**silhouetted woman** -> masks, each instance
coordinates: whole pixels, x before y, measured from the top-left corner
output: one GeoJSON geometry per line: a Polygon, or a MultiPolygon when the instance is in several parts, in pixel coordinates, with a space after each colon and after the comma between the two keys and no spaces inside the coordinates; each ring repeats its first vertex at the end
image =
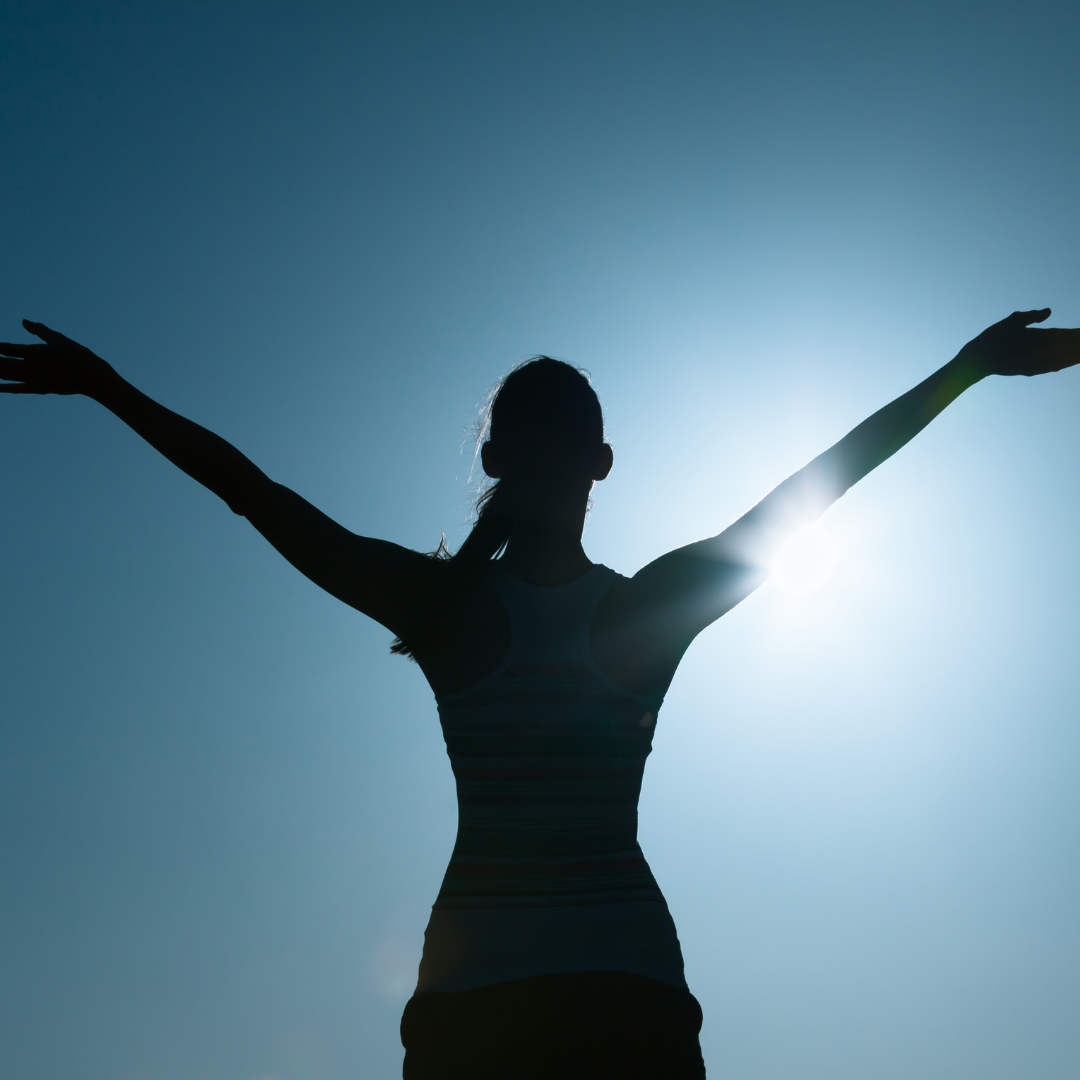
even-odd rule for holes
{"type": "Polygon", "coordinates": [[[580,542],[590,491],[613,467],[598,401],[584,374],[562,362],[537,357],[503,380],[487,413],[481,448],[482,468],[496,483],[481,502],[476,525],[456,555],[442,559],[353,534],[268,477],[229,443],[145,397],[91,351],[38,323],[23,324],[45,344],[0,344],[2,393],[83,393],[111,410],[169,459],[244,515],[302,574],[398,635],[395,650],[415,657],[435,694],[459,797],[457,841],[427,928],[418,984],[402,1020],[406,1080],[553,1078],[680,1080],[705,1076],[698,1040],[702,1013],[686,986],[676,929],[636,840],[636,803],[660,705],[682,655],[695,636],[760,585],[780,544],[915,435],[962,392],[987,375],[1041,374],[1080,362],[1080,331],[1030,329],[1050,314],[1046,309],[1013,314],[978,336],[939,371],[862,423],[717,536],[667,553],[629,578],[589,561],[580,542]]]}

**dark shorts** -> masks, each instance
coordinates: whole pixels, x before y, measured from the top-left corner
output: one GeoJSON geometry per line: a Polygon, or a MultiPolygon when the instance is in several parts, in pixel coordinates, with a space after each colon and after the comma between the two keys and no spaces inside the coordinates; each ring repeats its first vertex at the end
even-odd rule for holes
{"type": "Polygon", "coordinates": [[[702,1020],[701,1008],[690,992],[647,977],[617,972],[584,972],[519,979],[465,991],[416,993],[407,1004],[401,1022],[401,1038],[406,1050],[403,1072],[404,1080],[616,1080],[702,1080],[706,1075],[698,1038],[702,1020]]]}

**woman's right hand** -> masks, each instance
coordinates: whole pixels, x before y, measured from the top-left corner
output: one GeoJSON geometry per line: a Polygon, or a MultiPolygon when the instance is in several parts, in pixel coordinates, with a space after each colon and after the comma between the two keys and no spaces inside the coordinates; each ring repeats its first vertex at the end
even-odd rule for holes
{"type": "Polygon", "coordinates": [[[0,393],[25,394],[83,394],[94,397],[116,374],[110,365],[87,348],[40,323],[23,320],[24,328],[45,344],[0,343],[0,380],[0,393]]]}
{"type": "Polygon", "coordinates": [[[1013,313],[985,330],[963,348],[956,360],[975,363],[978,375],[993,374],[1007,376],[1023,375],[1032,376],[1059,371],[1080,363],[1080,329],[1035,328],[1031,324],[1045,321],[1052,312],[1048,308],[1013,313]]]}

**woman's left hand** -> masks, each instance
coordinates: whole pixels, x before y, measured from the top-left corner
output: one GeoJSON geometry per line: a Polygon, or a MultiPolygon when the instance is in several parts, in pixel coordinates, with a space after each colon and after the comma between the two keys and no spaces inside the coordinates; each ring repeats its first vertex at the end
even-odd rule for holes
{"type": "Polygon", "coordinates": [[[0,380],[0,393],[19,394],[84,394],[92,397],[115,373],[109,364],[87,348],[40,323],[23,320],[24,328],[45,344],[21,344],[0,342],[0,380]]]}

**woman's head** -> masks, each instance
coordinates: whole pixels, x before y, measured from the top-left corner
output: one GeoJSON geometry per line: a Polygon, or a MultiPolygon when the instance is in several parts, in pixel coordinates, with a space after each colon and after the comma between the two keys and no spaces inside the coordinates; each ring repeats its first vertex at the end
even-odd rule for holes
{"type": "MultiPolygon", "coordinates": [[[[599,401],[585,374],[572,365],[541,355],[518,366],[497,385],[481,418],[479,437],[481,458],[485,473],[496,482],[479,497],[477,522],[457,553],[450,558],[443,543],[433,555],[463,569],[479,569],[499,553],[519,525],[581,531],[593,481],[605,479],[612,467],[612,450],[603,440],[603,418],[599,401]]],[[[390,651],[411,657],[410,647],[397,639],[390,651]]]]}
{"type": "Polygon", "coordinates": [[[584,373],[564,362],[540,355],[515,368],[496,388],[481,419],[480,454],[485,473],[497,482],[478,499],[478,521],[453,560],[461,565],[480,565],[496,555],[519,523],[569,529],[582,527],[592,482],[606,478],[612,464],[612,450],[603,440],[603,420],[599,400],[584,373]]]}
{"type": "Polygon", "coordinates": [[[483,418],[481,456],[485,472],[493,479],[538,482],[560,485],[586,483],[605,478],[611,466],[611,450],[603,441],[603,419],[600,403],[585,374],[569,364],[540,355],[517,367],[499,383],[483,418]]]}

